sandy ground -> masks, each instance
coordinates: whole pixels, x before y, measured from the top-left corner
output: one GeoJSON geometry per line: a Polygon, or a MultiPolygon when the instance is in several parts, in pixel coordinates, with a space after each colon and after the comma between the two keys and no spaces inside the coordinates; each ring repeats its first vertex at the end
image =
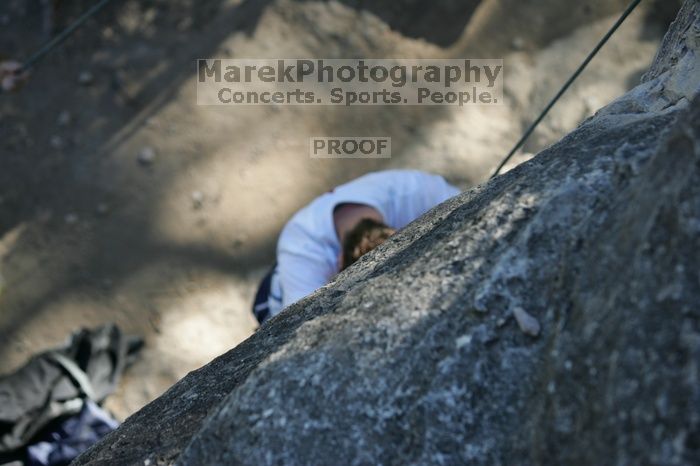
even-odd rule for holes
{"type": "MultiPolygon", "coordinates": [[[[146,339],[147,347],[107,405],[121,420],[157,396],[182,376],[244,340],[257,326],[249,311],[256,283],[274,258],[275,238],[287,219],[316,195],[365,172],[388,167],[409,167],[438,172],[463,189],[485,180],[522,131],[610,25],[621,2],[596,0],[575,15],[550,1],[523,9],[522,2],[492,1],[466,3],[459,15],[438,9],[426,17],[406,7],[405,14],[395,12],[395,2],[379,2],[365,11],[351,2],[277,1],[124,1],[109,7],[36,69],[28,86],[17,94],[0,96],[0,372],[19,366],[32,353],[61,343],[75,328],[111,322],[146,339]],[[304,57],[341,58],[356,57],[504,57],[507,104],[491,107],[197,107],[193,69],[197,58],[304,57]],[[390,160],[311,160],[308,155],[309,136],[391,136],[393,153],[390,160]],[[558,19],[545,35],[529,20],[550,21],[558,19]],[[154,156],[149,165],[138,162],[145,150],[154,156]],[[502,20],[510,29],[493,28],[502,20]]],[[[516,158],[519,162],[561,137],[603,105],[634,85],[653,57],[665,26],[660,12],[639,11],[632,16],[516,158]]],[[[5,55],[28,56],[42,41],[38,5],[12,0],[0,6],[1,49],[5,55]]],[[[58,27],[73,19],[89,1],[64,2],[57,15],[58,27]]]]}

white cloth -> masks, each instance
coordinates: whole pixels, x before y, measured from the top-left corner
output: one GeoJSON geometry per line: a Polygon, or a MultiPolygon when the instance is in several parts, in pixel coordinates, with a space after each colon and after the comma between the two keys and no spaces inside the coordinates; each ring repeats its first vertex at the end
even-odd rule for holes
{"type": "Polygon", "coordinates": [[[339,271],[338,257],[341,251],[341,245],[335,230],[333,211],[338,204],[353,203],[371,206],[379,212],[388,226],[397,229],[402,228],[435,206],[461,192],[455,187],[450,185],[440,176],[413,170],[388,170],[368,174],[340,186],[316,199],[293,216],[283,229],[277,244],[277,269],[273,280],[270,299],[270,311],[273,315],[329,282],[339,271]]]}

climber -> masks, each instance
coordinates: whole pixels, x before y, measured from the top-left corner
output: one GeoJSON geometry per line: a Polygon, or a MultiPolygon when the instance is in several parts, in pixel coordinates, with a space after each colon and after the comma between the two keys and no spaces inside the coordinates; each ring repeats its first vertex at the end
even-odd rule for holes
{"type": "Polygon", "coordinates": [[[326,284],[339,272],[350,266],[364,254],[383,243],[397,230],[405,226],[436,205],[459,193],[458,189],[450,185],[440,176],[413,170],[388,170],[368,174],[340,186],[320,196],[294,215],[284,227],[277,244],[277,263],[261,282],[254,303],[253,312],[260,323],[277,314],[284,308],[304,297],[326,284]]]}
{"type": "Polygon", "coordinates": [[[0,89],[4,92],[8,92],[15,91],[22,87],[28,78],[28,73],[22,70],[21,64],[12,60],[4,60],[0,62],[0,89]]]}

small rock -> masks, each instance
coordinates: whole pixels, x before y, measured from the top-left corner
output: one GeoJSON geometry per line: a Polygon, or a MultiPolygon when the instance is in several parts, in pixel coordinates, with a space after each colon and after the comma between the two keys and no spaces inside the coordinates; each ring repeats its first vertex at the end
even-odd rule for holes
{"type": "Polygon", "coordinates": [[[524,309],[520,307],[513,308],[513,314],[521,331],[526,334],[535,337],[539,335],[540,331],[540,325],[536,318],[527,313],[524,309]]]}
{"type": "Polygon", "coordinates": [[[73,213],[67,213],[64,218],[64,222],[69,225],[73,225],[77,223],[78,222],[78,218],[77,214],[73,213]]]}
{"type": "Polygon", "coordinates": [[[55,135],[50,138],[49,142],[52,148],[57,149],[59,149],[63,147],[64,143],[63,139],[59,136],[55,135]]]}
{"type": "Polygon", "coordinates": [[[525,45],[525,40],[521,37],[515,37],[512,41],[511,45],[514,50],[520,50],[524,49],[525,45]]]}
{"type": "Polygon", "coordinates": [[[96,208],[96,212],[100,215],[105,215],[109,213],[109,206],[105,203],[99,203],[96,208]]]}
{"type": "Polygon", "coordinates": [[[192,202],[195,209],[198,209],[202,207],[204,200],[204,194],[200,191],[193,191],[191,195],[192,202]]]}
{"type": "Polygon", "coordinates": [[[78,79],[78,83],[85,86],[88,86],[92,84],[94,80],[94,78],[93,74],[89,71],[83,71],[79,74],[78,79]]]}
{"type": "Polygon", "coordinates": [[[57,124],[60,126],[68,126],[72,121],[72,116],[70,112],[64,110],[64,111],[60,112],[57,118],[57,124]]]}
{"type": "Polygon", "coordinates": [[[455,340],[455,343],[457,348],[461,348],[465,346],[470,344],[472,340],[472,336],[470,335],[462,335],[455,340]]]}
{"type": "Polygon", "coordinates": [[[141,149],[137,155],[137,159],[140,164],[145,166],[150,165],[154,162],[157,154],[154,148],[148,146],[141,149]]]}
{"type": "Polygon", "coordinates": [[[187,17],[180,21],[177,25],[178,32],[179,31],[186,31],[190,29],[191,29],[193,22],[191,17],[187,16],[187,17]]]}

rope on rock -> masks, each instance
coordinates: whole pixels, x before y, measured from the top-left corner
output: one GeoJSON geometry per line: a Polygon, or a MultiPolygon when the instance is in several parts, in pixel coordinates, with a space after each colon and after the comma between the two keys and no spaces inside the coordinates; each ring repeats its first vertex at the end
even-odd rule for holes
{"type": "Polygon", "coordinates": [[[495,178],[506,164],[518,150],[520,150],[525,142],[544,118],[573,83],[578,78],[585,68],[622,24],[641,2],[641,0],[633,0],[616,22],[589,54],[583,62],[544,109],[533,123],[529,126],[520,139],[502,161],[491,176],[490,179],[495,178]]]}

